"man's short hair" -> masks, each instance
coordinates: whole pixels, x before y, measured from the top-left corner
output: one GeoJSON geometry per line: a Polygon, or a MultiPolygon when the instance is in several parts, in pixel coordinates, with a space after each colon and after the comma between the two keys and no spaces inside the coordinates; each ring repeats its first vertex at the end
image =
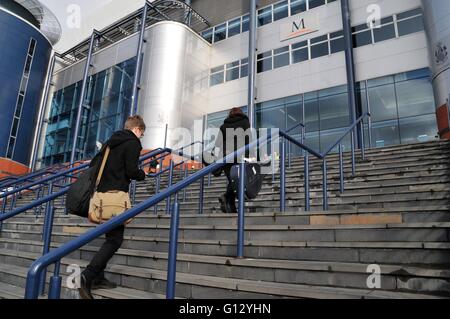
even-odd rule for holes
{"type": "Polygon", "coordinates": [[[141,130],[141,131],[145,131],[146,127],[146,126],[143,119],[140,115],[136,115],[129,117],[125,123],[125,127],[124,128],[128,130],[133,130],[131,129],[137,128],[141,130]]]}

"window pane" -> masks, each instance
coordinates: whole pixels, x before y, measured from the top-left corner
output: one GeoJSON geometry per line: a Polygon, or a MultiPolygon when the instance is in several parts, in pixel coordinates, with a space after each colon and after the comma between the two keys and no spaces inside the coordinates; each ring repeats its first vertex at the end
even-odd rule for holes
{"type": "Polygon", "coordinates": [[[394,24],[388,24],[390,25],[386,25],[379,28],[374,28],[373,30],[375,43],[395,38],[396,37],[394,24]]]}
{"type": "Polygon", "coordinates": [[[407,117],[426,114],[435,113],[435,105],[432,85],[428,79],[419,79],[396,83],[399,117],[407,117]]]}
{"type": "Polygon", "coordinates": [[[372,120],[376,122],[386,120],[395,119],[398,117],[397,112],[397,108],[395,96],[394,85],[387,85],[369,89],[369,96],[370,106],[372,114],[372,120]]]}
{"type": "Polygon", "coordinates": [[[291,0],[291,15],[294,15],[306,11],[306,0],[291,0]]]}
{"type": "Polygon", "coordinates": [[[234,61],[236,62],[228,63],[226,66],[226,68],[229,69],[239,66],[240,61],[234,61]]]}
{"type": "Polygon", "coordinates": [[[13,151],[15,143],[15,139],[14,138],[10,138],[8,147],[7,158],[8,158],[12,159],[13,155],[13,151]]]}
{"type": "Polygon", "coordinates": [[[303,41],[298,43],[292,44],[292,48],[293,50],[298,48],[302,48],[308,46],[308,41],[303,41]]]}
{"type": "Polygon", "coordinates": [[[24,101],[24,98],[21,94],[20,96],[19,94],[18,99],[16,110],[15,116],[20,118],[23,105],[24,101]]]}
{"type": "Polygon", "coordinates": [[[284,18],[288,16],[288,2],[287,0],[280,3],[274,4],[274,21],[276,21],[284,18]]]}
{"type": "Polygon", "coordinates": [[[210,86],[212,86],[220,84],[224,82],[224,72],[219,72],[221,73],[212,74],[210,77],[210,86]]]}
{"type": "Polygon", "coordinates": [[[275,55],[276,54],[285,53],[283,52],[288,52],[289,50],[289,46],[287,46],[277,49],[275,49],[273,54],[275,55]]]}
{"type": "Polygon", "coordinates": [[[226,39],[226,24],[223,24],[215,27],[214,37],[214,41],[215,43],[220,41],[226,39]]]}
{"type": "Polygon", "coordinates": [[[243,15],[242,26],[242,33],[249,31],[249,16],[248,14],[244,16],[243,15]]]}
{"type": "Polygon", "coordinates": [[[345,42],[343,37],[341,38],[335,39],[330,41],[331,53],[332,54],[346,50],[345,49],[345,42]]]}
{"type": "Polygon", "coordinates": [[[321,97],[319,101],[320,113],[320,129],[323,130],[346,127],[350,124],[349,120],[348,95],[347,93],[341,94],[324,97],[321,97]]]}
{"type": "Polygon", "coordinates": [[[418,17],[398,22],[398,28],[399,36],[402,36],[425,30],[424,29],[423,20],[422,16],[418,16],[418,17]]]}
{"type": "Polygon", "coordinates": [[[272,8],[270,5],[269,7],[262,9],[258,11],[258,26],[262,26],[268,24],[272,22],[272,8]]]}
{"type": "Polygon", "coordinates": [[[367,45],[372,44],[372,35],[370,30],[367,30],[353,35],[354,48],[355,48],[367,45]]]}
{"type": "Polygon", "coordinates": [[[397,15],[397,19],[399,20],[414,16],[420,14],[422,14],[422,12],[421,8],[417,8],[406,12],[401,13],[397,15]]]}
{"type": "Polygon", "coordinates": [[[224,70],[224,66],[222,65],[223,66],[216,67],[211,69],[210,73],[215,73],[220,72],[224,70]]]}
{"type": "Polygon", "coordinates": [[[311,39],[310,42],[311,44],[315,44],[320,42],[327,41],[328,38],[327,35],[323,35],[323,36],[316,37],[311,39]]]}
{"type": "Polygon", "coordinates": [[[312,9],[320,6],[325,5],[325,0],[309,0],[309,9],[312,9]]]}
{"type": "Polygon", "coordinates": [[[202,37],[207,41],[210,43],[212,43],[213,34],[213,30],[212,28],[202,32],[202,37]]]}
{"type": "Polygon", "coordinates": [[[237,18],[239,19],[236,19],[229,21],[228,28],[228,37],[231,37],[235,35],[240,34],[241,30],[241,18],[237,18]]]}
{"type": "Polygon", "coordinates": [[[14,118],[11,134],[11,136],[16,137],[17,135],[17,131],[19,123],[19,119],[18,118],[14,118]]]}
{"type": "Polygon", "coordinates": [[[226,71],[226,81],[231,81],[239,78],[239,67],[232,69],[226,71]]]}
{"type": "Polygon", "coordinates": [[[24,71],[24,75],[27,76],[29,75],[31,69],[32,61],[32,57],[30,56],[28,56],[26,62],[24,71]]]}
{"type": "Polygon", "coordinates": [[[273,101],[266,103],[262,103],[257,106],[256,114],[257,120],[257,126],[260,128],[278,128],[284,131],[286,128],[286,114],[284,105],[283,100],[276,100],[278,101],[273,101]]]}
{"type": "MultiPolygon", "coordinates": [[[[286,129],[288,130],[297,125],[301,123],[303,123],[302,96],[295,96],[297,97],[288,98],[286,99],[287,121],[287,125],[286,129]]],[[[301,130],[300,126],[291,132],[293,134],[299,134],[301,130]]]]}
{"type": "Polygon", "coordinates": [[[327,55],[329,54],[328,42],[324,42],[324,43],[311,46],[311,59],[312,59],[327,55]]]}
{"type": "Polygon", "coordinates": [[[317,152],[320,152],[320,139],[319,132],[309,133],[308,134],[308,130],[306,134],[305,145],[317,152]]]}
{"type": "Polygon", "coordinates": [[[28,53],[29,55],[33,56],[34,54],[35,49],[36,45],[36,40],[32,39],[30,42],[30,45],[28,53]]]}
{"type": "Polygon", "coordinates": [[[395,145],[400,143],[398,124],[398,120],[396,120],[381,122],[373,124],[372,129],[372,136],[374,143],[374,147],[383,147],[391,145],[395,145]]]}
{"type": "Polygon", "coordinates": [[[241,72],[240,76],[241,78],[249,76],[248,75],[248,64],[244,64],[246,65],[241,65],[241,72]]]}
{"type": "Polygon", "coordinates": [[[272,58],[266,58],[268,59],[264,59],[257,62],[257,73],[260,73],[272,70],[272,58]]]}
{"type": "Polygon", "coordinates": [[[432,115],[428,115],[410,118],[400,119],[400,123],[401,141],[402,144],[410,143],[414,143],[425,142],[433,140],[438,139],[437,134],[438,130],[436,122],[436,118],[434,114],[430,114],[432,115]]]}
{"type": "MultiPolygon", "coordinates": [[[[325,152],[342,137],[345,132],[345,128],[340,128],[338,129],[322,131],[320,133],[320,152],[325,152]]],[[[351,150],[351,138],[349,134],[346,134],[348,135],[342,139],[341,143],[343,146],[343,150],[351,150]]],[[[332,153],[337,153],[339,149],[336,145],[331,152],[332,153]]]]}
{"type": "Polygon", "coordinates": [[[274,68],[278,68],[289,65],[289,54],[287,51],[287,53],[275,56],[274,57],[274,68]]]}
{"type": "Polygon", "coordinates": [[[306,132],[311,132],[318,131],[319,129],[319,111],[318,100],[314,99],[316,100],[313,100],[305,101],[305,120],[306,132]]]}

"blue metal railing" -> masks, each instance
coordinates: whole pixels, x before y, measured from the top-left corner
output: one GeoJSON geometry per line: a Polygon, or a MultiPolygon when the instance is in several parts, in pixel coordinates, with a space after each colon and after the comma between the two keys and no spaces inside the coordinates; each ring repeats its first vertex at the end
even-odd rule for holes
{"type": "MultiPolygon", "coordinates": [[[[46,268],[51,264],[55,263],[54,274],[50,281],[49,297],[58,298],[61,287],[60,264],[62,258],[102,235],[121,225],[146,210],[169,198],[199,180],[204,181],[204,177],[228,163],[234,161],[235,157],[240,157],[247,151],[270,141],[272,137],[265,136],[233,153],[211,165],[197,172],[174,185],[169,184],[166,190],[139,204],[118,216],[75,239],[44,255],[32,264],[27,275],[25,298],[34,299],[38,297],[40,284],[46,268]]],[[[309,197],[309,153],[323,160],[323,195],[324,209],[328,208],[327,195],[327,168],[326,157],[339,143],[340,157],[340,171],[343,172],[342,161],[342,141],[349,133],[353,134],[355,128],[360,125],[361,134],[364,135],[363,119],[371,114],[365,114],[346,130],[342,136],[325,153],[321,154],[304,145],[284,132],[279,133],[282,140],[280,189],[282,194],[280,200],[280,210],[285,211],[285,178],[286,142],[292,143],[305,150],[305,189],[306,209],[310,208],[309,197]]],[[[176,271],[176,248],[177,244],[180,207],[176,196],[175,202],[173,207],[170,234],[170,248],[168,262],[167,298],[174,298],[176,271]]],[[[238,193],[239,205],[238,216],[237,257],[242,258],[244,254],[243,250],[244,244],[244,216],[245,198],[244,193],[245,165],[243,161],[239,168],[240,185],[238,193]]],[[[364,159],[364,142],[361,151],[364,159]]],[[[354,155],[354,143],[352,143],[352,152],[354,155]]],[[[352,157],[353,172],[355,163],[352,157]]],[[[341,173],[341,182],[343,177],[341,173]]]]}

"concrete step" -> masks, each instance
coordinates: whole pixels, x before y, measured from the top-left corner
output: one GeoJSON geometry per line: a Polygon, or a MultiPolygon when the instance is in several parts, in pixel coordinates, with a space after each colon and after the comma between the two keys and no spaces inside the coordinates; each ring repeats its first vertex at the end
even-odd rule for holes
{"type": "MultiPolygon", "coordinates": [[[[445,298],[435,294],[423,294],[382,290],[356,289],[286,283],[270,282],[259,280],[258,281],[245,279],[227,278],[178,272],[176,292],[177,297],[202,299],[207,298],[236,298],[243,299],[288,297],[289,298],[337,298],[342,299],[388,298],[445,298]]],[[[123,265],[112,265],[105,270],[108,276],[123,287],[137,289],[150,292],[162,295],[165,291],[166,271],[123,265]]],[[[13,281],[24,287],[26,268],[0,265],[0,281],[7,283],[13,281]]],[[[63,271],[67,265],[79,262],[79,266],[85,267],[87,262],[70,259],[62,259],[62,267],[63,271]]]]}
{"type": "MultiPolygon", "coordinates": [[[[219,256],[208,256],[185,254],[179,254],[177,261],[177,272],[200,275],[215,276],[222,274],[228,278],[259,280],[270,282],[304,284],[319,286],[330,286],[346,288],[367,288],[368,264],[354,263],[303,261],[259,259],[241,259],[219,256]]],[[[450,271],[444,269],[432,268],[425,266],[406,267],[402,265],[380,265],[382,278],[381,289],[389,291],[402,290],[409,290],[413,292],[438,293],[450,293],[450,271]]],[[[167,271],[168,253],[120,249],[110,262],[111,265],[122,265],[156,270],[167,271]]],[[[39,254],[24,253],[0,248],[0,262],[28,268],[39,254]]],[[[81,255],[81,259],[88,262],[92,259],[98,248],[88,246],[76,253],[81,255]]]]}
{"type": "MultiPolygon", "coordinates": [[[[245,240],[245,257],[252,258],[283,259],[298,260],[354,262],[415,265],[415,264],[442,265],[450,265],[450,244],[446,242],[404,241],[391,242],[387,241],[376,241],[368,242],[363,240],[359,241],[280,241],[265,238],[261,240],[245,240]]],[[[179,239],[178,252],[182,253],[206,255],[235,256],[236,252],[236,235],[230,239],[179,239]]],[[[0,239],[1,246],[7,249],[41,253],[42,249],[35,245],[41,245],[42,241],[38,232],[18,232],[6,231],[4,238],[0,239]]],[[[168,252],[168,238],[160,237],[130,236],[126,230],[125,238],[122,248],[129,249],[168,252]]],[[[54,232],[52,239],[53,243],[57,245],[76,238],[79,233],[60,233],[54,232]]],[[[100,237],[89,244],[98,248],[105,241],[100,237]]]]}

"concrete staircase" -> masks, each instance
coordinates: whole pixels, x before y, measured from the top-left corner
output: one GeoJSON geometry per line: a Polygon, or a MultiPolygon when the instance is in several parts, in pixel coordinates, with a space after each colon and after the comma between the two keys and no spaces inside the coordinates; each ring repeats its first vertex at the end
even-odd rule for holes
{"type": "MultiPolygon", "coordinates": [[[[217,198],[225,189],[225,177],[212,179],[211,186],[205,182],[204,214],[198,215],[199,183],[187,189],[185,202],[181,191],[178,196],[181,205],[176,294],[179,298],[450,298],[450,165],[448,160],[450,153],[450,143],[441,141],[419,144],[405,145],[369,150],[365,161],[358,160],[356,177],[351,176],[350,154],[345,154],[346,191],[340,195],[339,186],[338,156],[334,155],[328,158],[328,185],[330,211],[322,211],[322,184],[321,161],[311,159],[311,212],[304,212],[303,158],[294,158],[287,174],[287,213],[279,213],[279,176],[267,176],[262,192],[256,200],[246,203],[245,232],[245,259],[236,259],[237,216],[220,213],[217,198]],[[377,264],[381,272],[381,289],[372,289],[367,283],[372,281],[373,275],[368,265],[377,264]]],[[[170,217],[165,214],[165,202],[158,204],[158,214],[154,215],[153,208],[137,217],[127,228],[123,245],[111,262],[107,270],[107,277],[119,284],[119,288],[111,290],[97,290],[93,293],[99,298],[164,298],[165,292],[170,217]]],[[[5,222],[0,238],[0,298],[23,298],[26,274],[31,263],[42,254],[43,215],[37,217],[31,212],[5,222]]],[[[71,240],[93,227],[84,220],[64,214],[62,198],[55,201],[57,211],[53,227],[52,248],[71,240]]],[[[84,268],[104,240],[98,239],[63,259],[62,266],[64,277],[70,274],[66,266],[76,264],[84,268]]],[[[139,185],[135,201],[139,202],[154,194],[155,180],[148,179],[139,185]]],[[[63,277],[62,298],[78,298],[78,292],[67,287],[63,277]]],[[[35,195],[29,192],[18,201],[18,206],[32,201],[35,195]]],[[[166,176],[162,181],[163,189],[167,182],[166,176]]],[[[180,173],[175,173],[175,181],[179,180],[180,173]]]]}

